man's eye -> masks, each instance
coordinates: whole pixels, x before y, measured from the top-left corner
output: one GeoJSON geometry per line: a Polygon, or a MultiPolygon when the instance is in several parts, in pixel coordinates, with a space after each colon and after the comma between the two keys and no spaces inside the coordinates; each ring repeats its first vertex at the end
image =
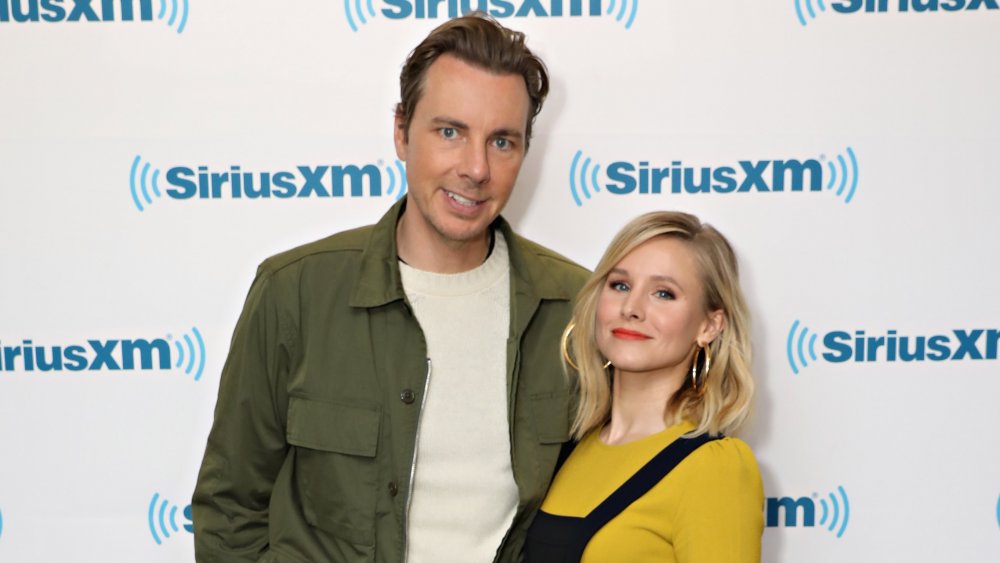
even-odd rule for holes
{"type": "Polygon", "coordinates": [[[502,150],[507,150],[511,148],[512,144],[510,140],[505,138],[497,138],[494,142],[496,147],[502,150]]]}
{"type": "Polygon", "coordinates": [[[457,137],[457,130],[453,127],[445,127],[440,129],[440,133],[443,138],[447,139],[451,139],[457,137]]]}

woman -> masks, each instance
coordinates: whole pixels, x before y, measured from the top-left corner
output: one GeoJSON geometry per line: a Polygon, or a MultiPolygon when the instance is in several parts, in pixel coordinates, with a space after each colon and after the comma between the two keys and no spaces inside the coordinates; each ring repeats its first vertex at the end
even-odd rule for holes
{"type": "Polygon", "coordinates": [[[759,563],[763,497],[759,470],[750,448],[743,441],[726,437],[747,419],[753,392],[748,315],[739,285],[736,258],[723,235],[688,213],[654,212],[636,218],[617,234],[582,291],[563,340],[563,358],[579,379],[580,402],[572,430],[574,439],[579,441],[560,468],[529,532],[525,554],[527,563],[600,562],[759,563]]]}

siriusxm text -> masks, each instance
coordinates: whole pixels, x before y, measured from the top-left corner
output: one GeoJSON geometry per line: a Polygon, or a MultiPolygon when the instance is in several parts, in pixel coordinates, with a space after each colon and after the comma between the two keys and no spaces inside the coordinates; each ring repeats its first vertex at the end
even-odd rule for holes
{"type": "Polygon", "coordinates": [[[840,13],[873,12],[886,12],[894,10],[901,12],[931,12],[942,11],[951,12],[965,10],[976,10],[981,8],[993,10],[999,9],[997,0],[852,0],[839,0],[831,3],[833,10],[840,13]]]}
{"type": "Polygon", "coordinates": [[[899,335],[896,330],[888,330],[885,335],[876,336],[868,335],[862,330],[855,331],[853,335],[846,331],[833,331],[826,334],[823,339],[823,344],[829,350],[821,355],[825,360],[836,363],[851,361],[857,362],[894,361],[997,360],[1000,329],[975,329],[971,330],[955,329],[949,334],[925,335],[899,335]]]}
{"type": "Polygon", "coordinates": [[[232,166],[229,170],[222,172],[211,171],[203,165],[196,169],[180,166],[167,170],[166,181],[172,186],[165,191],[171,198],[180,199],[260,198],[344,197],[346,192],[355,197],[366,195],[379,196],[383,194],[383,178],[380,169],[375,164],[359,165],[347,165],[297,166],[295,171],[257,172],[244,171],[238,166],[232,166]]]}
{"type": "Polygon", "coordinates": [[[5,0],[0,0],[0,22],[37,22],[118,21],[132,21],[136,20],[149,21],[153,20],[152,7],[152,0],[5,0]]]}
{"type": "Polygon", "coordinates": [[[789,497],[770,497],[766,499],[765,514],[765,526],[770,527],[784,526],[789,527],[795,527],[799,525],[799,518],[801,515],[801,525],[807,527],[815,526],[816,510],[816,504],[814,500],[808,497],[793,498],[789,497]],[[783,512],[783,522],[780,517],[783,512]]]}
{"type": "Polygon", "coordinates": [[[601,16],[602,0],[382,0],[387,7],[382,9],[382,14],[391,19],[401,19],[413,17],[418,19],[453,18],[475,10],[483,11],[496,18],[517,17],[524,17],[601,16]]]}
{"type": "Polygon", "coordinates": [[[667,167],[650,166],[646,160],[635,163],[624,161],[613,162],[607,168],[606,174],[609,181],[606,187],[609,192],[622,195],[637,192],[641,194],[686,193],[779,192],[788,191],[822,191],[823,167],[818,160],[783,160],[739,161],[738,166],[706,167],[683,166],[680,161],[674,161],[667,167]]]}
{"type": "Polygon", "coordinates": [[[78,344],[47,346],[35,345],[32,340],[24,340],[17,346],[0,345],[0,371],[50,372],[55,371],[146,370],[171,370],[171,348],[167,340],[158,338],[149,340],[144,339],[130,340],[88,340],[86,344],[78,344]]]}

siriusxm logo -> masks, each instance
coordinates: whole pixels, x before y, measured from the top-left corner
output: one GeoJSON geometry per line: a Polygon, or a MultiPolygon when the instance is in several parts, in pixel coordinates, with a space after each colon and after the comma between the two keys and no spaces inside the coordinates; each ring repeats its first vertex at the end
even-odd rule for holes
{"type": "Polygon", "coordinates": [[[171,537],[171,530],[176,534],[182,530],[177,524],[178,510],[186,521],[182,525],[183,529],[189,533],[193,533],[192,508],[190,503],[182,508],[164,498],[162,500],[158,493],[154,493],[148,507],[147,517],[149,530],[157,545],[162,545],[163,541],[171,537]]]}
{"type": "MultiPolygon", "coordinates": [[[[72,0],[72,6],[68,6],[70,0],[0,0],[0,23],[71,22],[87,21],[92,22],[137,21],[153,21],[153,0],[72,0]]],[[[166,18],[167,26],[176,27],[177,33],[182,33],[186,25],[188,17],[188,0],[169,0],[169,16],[168,12],[168,0],[158,0],[156,19],[162,21],[166,18]]]]}
{"type": "Polygon", "coordinates": [[[835,534],[837,538],[842,537],[848,524],[850,513],[850,507],[846,493],[842,486],[838,486],[836,491],[839,495],[832,492],[825,497],[821,497],[815,493],[810,497],[793,498],[789,497],[770,497],[766,499],[765,516],[766,527],[796,527],[800,525],[804,527],[816,527],[816,505],[818,500],[821,513],[818,525],[835,534]],[[780,518],[782,511],[784,518],[780,518]]]}
{"type": "Polygon", "coordinates": [[[850,204],[856,191],[858,182],[858,166],[855,154],[850,146],[845,152],[828,161],[822,154],[818,159],[760,160],[741,160],[734,166],[686,166],[677,159],[664,166],[651,165],[649,161],[633,161],[621,160],[612,162],[602,171],[602,166],[579,150],[575,154],[569,167],[569,185],[572,198],[578,207],[602,191],[612,195],[712,194],[791,192],[830,192],[850,204]]]}
{"type": "Polygon", "coordinates": [[[382,7],[376,10],[373,0],[344,0],[343,5],[346,21],[352,31],[358,31],[360,25],[365,25],[380,15],[390,20],[454,18],[475,10],[481,11],[499,19],[512,17],[517,18],[601,17],[610,18],[630,29],[635,20],[639,0],[381,0],[382,7]]]}
{"type": "Polygon", "coordinates": [[[301,165],[292,170],[270,171],[245,171],[237,164],[224,171],[212,171],[206,166],[191,167],[177,166],[168,169],[164,175],[166,187],[160,190],[160,171],[137,155],[131,164],[129,182],[132,200],[139,212],[163,196],[178,200],[203,199],[246,199],[331,198],[343,198],[347,192],[352,197],[364,197],[366,189],[370,197],[392,196],[398,200],[405,193],[407,186],[404,164],[397,159],[392,165],[386,165],[380,160],[375,163],[313,166],[301,165]]]}
{"type": "MultiPolygon", "coordinates": [[[[998,10],[997,0],[841,0],[831,2],[832,11],[840,14],[901,12],[953,12],[965,10],[998,10]]],[[[811,20],[816,18],[818,14],[827,12],[824,0],[793,0],[797,18],[802,27],[807,25],[807,17],[811,20]]]]}
{"type": "Polygon", "coordinates": [[[1000,329],[953,329],[949,333],[929,335],[900,335],[897,330],[889,330],[883,335],[868,335],[863,329],[852,332],[837,330],[823,334],[822,345],[826,350],[817,355],[816,348],[819,335],[796,320],[791,326],[786,343],[787,358],[794,374],[798,374],[801,368],[808,367],[810,361],[817,362],[821,356],[826,362],[841,363],[850,361],[859,362],[908,362],[976,360],[996,360],[1000,336],[1000,329]]]}
{"type": "Polygon", "coordinates": [[[186,375],[193,375],[195,382],[201,379],[205,363],[205,345],[199,330],[192,326],[191,333],[175,339],[169,333],[166,338],[109,340],[87,340],[87,344],[44,346],[34,344],[32,340],[24,339],[20,345],[12,346],[0,345],[0,372],[7,371],[39,372],[83,371],[183,370],[186,375]]]}

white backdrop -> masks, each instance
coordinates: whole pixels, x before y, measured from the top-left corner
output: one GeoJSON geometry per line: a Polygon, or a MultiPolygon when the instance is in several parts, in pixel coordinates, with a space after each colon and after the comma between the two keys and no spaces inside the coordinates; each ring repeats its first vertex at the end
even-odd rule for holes
{"type": "MultiPolygon", "coordinates": [[[[768,501],[763,560],[788,563],[863,561],[1000,561],[1000,372],[997,357],[1000,323],[996,156],[1000,148],[1000,13],[994,0],[890,0],[818,0],[690,0],[491,0],[505,23],[523,31],[551,68],[553,88],[507,216],[522,233],[592,268],[614,231],[641,211],[664,208],[687,210],[718,226],[736,245],[754,318],[755,372],[760,388],[754,422],[744,435],[760,461],[768,501]],[[671,169],[660,193],[639,193],[640,170],[671,169]],[[696,192],[705,167],[717,188],[696,192]],[[869,338],[889,341],[872,353],[869,338]]],[[[257,264],[268,255],[346,228],[373,222],[402,189],[390,135],[400,66],[407,53],[457,2],[443,2],[435,19],[421,0],[304,0],[279,4],[260,0],[138,0],[81,2],[0,0],[0,561],[172,562],[193,559],[188,505],[206,439],[228,341],[257,264]],[[226,183],[219,198],[176,198],[196,175],[238,170],[302,188],[305,175],[325,170],[325,190],[351,165],[367,175],[360,196],[322,197],[276,197],[235,199],[226,183]]]]}

